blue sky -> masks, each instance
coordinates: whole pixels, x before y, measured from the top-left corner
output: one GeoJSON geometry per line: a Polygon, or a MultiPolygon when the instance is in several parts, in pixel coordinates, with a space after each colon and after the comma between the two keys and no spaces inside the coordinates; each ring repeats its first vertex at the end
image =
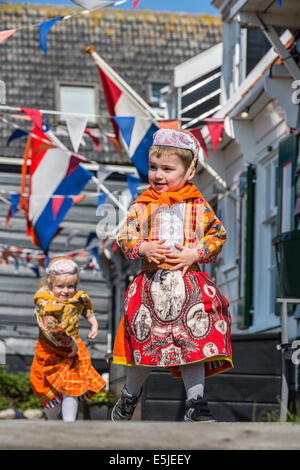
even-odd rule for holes
{"type": "MultiPolygon", "coordinates": [[[[169,11],[195,13],[220,14],[218,10],[211,5],[211,0],[144,0],[140,0],[137,10],[142,8],[157,11],[169,11]]],[[[12,3],[24,3],[41,4],[64,5],[74,6],[74,3],[70,0],[33,0],[27,1],[13,0],[12,3]]],[[[117,7],[119,9],[132,9],[132,0],[128,0],[126,3],[117,7]]]]}

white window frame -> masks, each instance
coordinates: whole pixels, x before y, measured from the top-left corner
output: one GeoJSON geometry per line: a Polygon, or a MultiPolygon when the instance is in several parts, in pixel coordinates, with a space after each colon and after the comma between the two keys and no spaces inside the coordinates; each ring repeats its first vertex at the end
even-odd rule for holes
{"type": "Polygon", "coordinates": [[[248,332],[268,330],[279,326],[280,320],[275,314],[276,288],[276,264],[275,249],[272,243],[272,239],[276,235],[277,223],[276,188],[276,169],[278,165],[278,154],[274,152],[257,164],[256,180],[255,213],[255,234],[254,245],[255,249],[254,258],[254,312],[253,325],[249,328],[248,332]],[[270,177],[268,180],[268,173],[270,177]]]}
{"type": "MultiPolygon", "coordinates": [[[[70,87],[91,89],[94,91],[93,102],[94,100],[93,113],[86,113],[79,109],[73,113],[84,114],[88,114],[95,115],[95,117],[90,116],[88,119],[87,124],[90,127],[99,127],[99,117],[96,116],[99,115],[99,85],[92,83],[75,82],[67,81],[69,82],[62,81],[56,82],[56,99],[57,109],[61,112],[63,112],[62,108],[61,97],[61,87],[70,87]]],[[[65,120],[63,114],[60,114],[57,120],[59,124],[65,124],[65,120]]],[[[66,110],[66,114],[68,113],[66,110]]]]}

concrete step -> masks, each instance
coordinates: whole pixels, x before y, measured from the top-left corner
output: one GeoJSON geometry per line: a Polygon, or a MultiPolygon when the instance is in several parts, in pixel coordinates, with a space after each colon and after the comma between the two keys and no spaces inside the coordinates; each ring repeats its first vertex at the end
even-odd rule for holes
{"type": "MultiPolygon", "coordinates": [[[[300,426],[292,423],[260,423],[256,422],[248,423],[237,422],[233,423],[179,423],[142,421],[136,421],[121,423],[114,423],[110,421],[90,420],[67,423],[60,421],[47,421],[42,420],[1,420],[0,435],[0,450],[7,450],[132,450],[133,457],[135,450],[172,450],[187,455],[186,451],[195,450],[300,450],[300,426]]],[[[106,456],[110,454],[106,452],[106,456]]]]}

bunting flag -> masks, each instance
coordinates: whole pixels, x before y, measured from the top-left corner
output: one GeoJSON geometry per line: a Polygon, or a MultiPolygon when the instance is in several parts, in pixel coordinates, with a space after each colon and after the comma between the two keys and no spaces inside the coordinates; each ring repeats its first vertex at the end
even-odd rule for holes
{"type": "Polygon", "coordinates": [[[202,133],[200,128],[192,128],[194,129],[189,129],[189,130],[198,140],[199,141],[205,155],[208,160],[209,157],[208,152],[205,140],[203,137],[202,133]]]}
{"type": "Polygon", "coordinates": [[[105,165],[101,165],[100,163],[97,174],[97,178],[99,183],[102,184],[105,180],[112,172],[112,171],[108,169],[105,165]]]}
{"type": "Polygon", "coordinates": [[[105,134],[105,135],[110,142],[114,145],[119,155],[121,160],[123,160],[123,155],[121,146],[118,138],[114,136],[109,134],[105,134]]]}
{"type": "Polygon", "coordinates": [[[152,144],[153,133],[158,130],[158,122],[160,118],[157,114],[128,84],[89,46],[86,50],[93,56],[99,71],[109,112],[112,118],[112,123],[115,133],[117,139],[121,140],[128,155],[140,174],[145,177],[148,175],[148,153],[149,149],[152,144]]]}
{"type": "Polygon", "coordinates": [[[86,249],[90,244],[93,239],[97,238],[97,236],[96,232],[90,232],[87,239],[85,246],[86,249]]]}
{"type": "Polygon", "coordinates": [[[0,43],[4,42],[5,40],[16,32],[16,29],[10,29],[12,30],[7,30],[0,32],[0,43]]]}
{"type": "Polygon", "coordinates": [[[80,164],[84,160],[59,148],[52,146],[49,137],[41,130],[34,128],[34,133],[35,137],[32,143],[29,185],[29,198],[27,214],[28,232],[31,235],[33,243],[39,245],[45,253],[47,253],[50,242],[57,235],[60,224],[71,207],[73,203],[73,198],[68,196],[75,196],[79,194],[87,183],[93,176],[90,172],[84,169],[80,164]],[[50,142],[48,146],[43,144],[45,140],[50,142]],[[59,196],[55,198],[52,196],[59,196]]]}
{"type": "Polygon", "coordinates": [[[40,110],[34,109],[25,108],[21,108],[21,111],[25,113],[32,121],[38,130],[42,130],[43,126],[42,121],[42,116],[40,110]]]}
{"type": "Polygon", "coordinates": [[[134,0],[133,3],[133,8],[136,8],[138,5],[140,0],[134,0]]]}
{"type": "Polygon", "coordinates": [[[173,119],[171,120],[163,120],[159,121],[159,128],[165,128],[178,130],[179,126],[181,122],[180,120],[173,119]]]}
{"type": "Polygon", "coordinates": [[[27,134],[29,133],[21,129],[15,129],[11,135],[8,139],[7,142],[7,146],[9,146],[10,142],[15,139],[22,137],[25,135],[29,135],[27,134]]]}
{"type": "Polygon", "coordinates": [[[217,149],[217,147],[223,132],[224,126],[224,120],[221,121],[217,121],[213,118],[206,118],[205,121],[206,124],[210,135],[211,141],[215,152],[217,149]]]}
{"type": "Polygon", "coordinates": [[[86,134],[95,142],[96,146],[98,152],[100,152],[101,147],[100,142],[100,141],[97,137],[93,135],[89,129],[85,129],[84,133],[86,134]]]}
{"type": "Polygon", "coordinates": [[[130,175],[130,174],[126,176],[127,180],[128,186],[132,196],[132,201],[133,199],[134,201],[137,189],[137,188],[141,180],[141,179],[133,175],[130,175]]]}
{"type": "Polygon", "coordinates": [[[88,116],[79,117],[81,116],[66,116],[66,122],[69,133],[70,139],[74,150],[77,154],[82,138],[83,134],[85,131],[86,125],[88,120],[88,116]]]}
{"type": "Polygon", "coordinates": [[[95,268],[100,271],[101,269],[100,262],[99,251],[97,246],[93,246],[95,247],[92,247],[91,252],[92,252],[95,264],[95,268]]]}
{"type": "Polygon", "coordinates": [[[282,7],[282,0],[277,0],[277,2],[280,7],[281,9],[282,7]]]}
{"type": "Polygon", "coordinates": [[[41,47],[45,54],[47,54],[47,50],[46,43],[47,36],[50,30],[56,23],[64,18],[65,17],[62,16],[58,17],[40,24],[40,43],[41,47]]]}
{"type": "Polygon", "coordinates": [[[72,2],[80,6],[81,7],[86,9],[90,11],[101,8],[103,8],[111,6],[115,6],[124,3],[128,0],[117,1],[113,1],[93,0],[72,0],[72,2]]]}
{"type": "Polygon", "coordinates": [[[11,199],[11,203],[6,219],[5,223],[5,227],[7,227],[10,220],[15,214],[18,210],[18,208],[20,200],[20,194],[12,194],[10,195],[11,199]]]}
{"type": "Polygon", "coordinates": [[[101,211],[102,207],[105,202],[107,198],[107,194],[105,193],[104,193],[98,196],[98,202],[96,214],[97,216],[101,216],[101,211]]]}

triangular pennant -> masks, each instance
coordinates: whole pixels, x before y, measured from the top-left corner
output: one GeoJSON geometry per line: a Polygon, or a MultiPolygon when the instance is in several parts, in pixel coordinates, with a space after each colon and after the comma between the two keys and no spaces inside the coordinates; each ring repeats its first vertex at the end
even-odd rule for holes
{"type": "Polygon", "coordinates": [[[89,10],[89,11],[101,8],[104,8],[108,6],[112,6],[119,3],[118,1],[113,1],[93,0],[72,0],[73,2],[74,3],[85,9],[89,10]]]}
{"type": "Polygon", "coordinates": [[[11,201],[12,213],[12,217],[14,216],[17,211],[20,200],[20,194],[11,194],[11,201]]]}
{"type": "Polygon", "coordinates": [[[77,152],[80,145],[81,140],[87,124],[88,118],[87,116],[80,117],[76,116],[67,116],[66,118],[66,122],[73,148],[75,152],[77,152]]]}
{"type": "Polygon", "coordinates": [[[98,195],[98,201],[96,214],[97,216],[101,216],[101,209],[107,198],[107,194],[106,193],[102,193],[104,194],[98,195]]]}
{"type": "Polygon", "coordinates": [[[119,141],[118,138],[109,134],[105,134],[105,135],[110,142],[114,145],[121,159],[123,159],[123,155],[121,146],[119,141]]]}
{"type": "Polygon", "coordinates": [[[11,200],[11,204],[7,215],[5,223],[5,227],[7,227],[10,220],[16,213],[18,211],[18,207],[20,200],[21,195],[19,194],[11,194],[10,196],[11,200]]]}
{"type": "Polygon", "coordinates": [[[107,177],[113,172],[104,165],[99,165],[98,171],[97,173],[97,177],[99,184],[102,184],[107,177]]]}
{"type": "Polygon", "coordinates": [[[64,18],[61,16],[40,24],[40,43],[41,47],[45,54],[47,54],[47,50],[46,43],[47,36],[50,30],[55,24],[58,21],[64,18]]]}
{"type": "Polygon", "coordinates": [[[133,127],[134,127],[135,119],[134,117],[118,117],[114,116],[114,119],[117,124],[128,147],[130,147],[131,138],[133,127]]]}
{"type": "Polygon", "coordinates": [[[101,270],[100,264],[98,247],[96,246],[94,246],[91,250],[92,253],[95,261],[95,266],[97,270],[101,270]]]}
{"type": "Polygon", "coordinates": [[[55,222],[58,213],[64,201],[65,197],[63,196],[54,196],[56,197],[52,197],[52,203],[53,219],[55,222]]]}
{"type": "Polygon", "coordinates": [[[219,140],[222,135],[224,127],[224,121],[218,122],[217,122],[212,118],[206,118],[205,120],[211,139],[212,144],[214,149],[214,151],[216,151],[219,141],[219,140]]]}
{"type": "Polygon", "coordinates": [[[0,34],[0,43],[1,43],[7,39],[9,37],[16,32],[16,29],[12,29],[10,30],[1,31],[0,34]]]}
{"type": "Polygon", "coordinates": [[[84,133],[85,133],[95,142],[96,146],[98,152],[100,152],[101,144],[100,146],[100,141],[97,137],[93,135],[89,129],[85,129],[84,133]]]}
{"type": "Polygon", "coordinates": [[[132,197],[133,201],[135,199],[136,191],[139,184],[141,180],[140,178],[130,174],[126,176],[127,180],[128,186],[129,187],[132,197]]]}
{"type": "Polygon", "coordinates": [[[42,116],[40,111],[36,109],[22,108],[21,107],[21,111],[27,114],[39,130],[41,131],[42,129],[43,124],[42,123],[42,116]]]}
{"type": "Polygon", "coordinates": [[[24,131],[21,129],[16,129],[11,135],[8,139],[7,142],[7,146],[9,145],[12,140],[22,137],[25,135],[28,135],[28,132],[24,131]]]}
{"type": "Polygon", "coordinates": [[[159,121],[159,128],[163,128],[172,129],[178,130],[180,123],[182,121],[174,119],[172,120],[163,120],[159,121]]]}
{"type": "Polygon", "coordinates": [[[282,7],[282,0],[277,0],[277,2],[280,7],[281,9],[282,7]]]}
{"type": "Polygon", "coordinates": [[[86,198],[86,195],[74,195],[76,196],[72,196],[73,204],[74,205],[82,200],[86,198]]]}
{"type": "Polygon", "coordinates": [[[196,128],[188,130],[197,138],[200,143],[201,146],[206,157],[206,158],[210,158],[208,156],[208,152],[205,140],[204,139],[200,128],[196,128]]]}
{"type": "Polygon", "coordinates": [[[65,176],[65,178],[69,176],[78,166],[78,165],[84,161],[83,159],[77,156],[73,155],[72,155],[69,162],[69,166],[65,176]]]}
{"type": "Polygon", "coordinates": [[[133,5],[133,8],[136,8],[138,5],[140,0],[134,0],[133,3],[132,7],[133,5]]]}
{"type": "Polygon", "coordinates": [[[97,238],[97,236],[96,232],[90,232],[87,239],[85,246],[86,249],[94,238],[97,238]]]}

